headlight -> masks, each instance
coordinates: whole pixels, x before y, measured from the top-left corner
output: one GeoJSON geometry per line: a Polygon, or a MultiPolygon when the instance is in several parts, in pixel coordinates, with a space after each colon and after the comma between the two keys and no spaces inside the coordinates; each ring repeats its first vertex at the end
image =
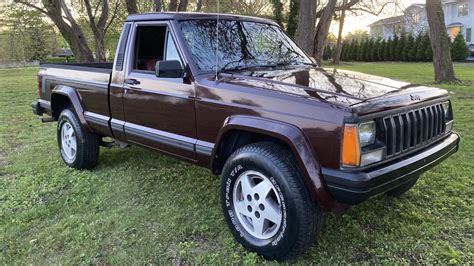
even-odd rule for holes
{"type": "Polygon", "coordinates": [[[359,134],[360,146],[363,147],[368,146],[375,143],[376,129],[375,122],[373,121],[367,121],[369,122],[364,122],[359,124],[359,134]]]}
{"type": "Polygon", "coordinates": [[[376,136],[376,127],[374,121],[369,121],[358,124],[346,124],[344,128],[342,145],[341,162],[342,166],[351,167],[363,166],[382,160],[383,154],[383,150],[364,150],[363,154],[361,148],[374,144],[376,136]]]}

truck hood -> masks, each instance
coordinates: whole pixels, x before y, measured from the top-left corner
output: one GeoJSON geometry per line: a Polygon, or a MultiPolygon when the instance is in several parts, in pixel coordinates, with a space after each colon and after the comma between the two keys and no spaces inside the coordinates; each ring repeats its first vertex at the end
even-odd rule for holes
{"type": "Polygon", "coordinates": [[[273,90],[284,93],[293,94],[308,98],[314,98],[339,105],[347,106],[361,109],[370,106],[373,112],[378,106],[384,109],[399,106],[403,106],[417,102],[429,100],[447,95],[447,91],[440,89],[422,86],[377,76],[350,71],[333,69],[313,68],[300,67],[302,68],[254,71],[241,71],[237,73],[227,74],[222,74],[220,81],[237,85],[256,87],[273,90]]]}

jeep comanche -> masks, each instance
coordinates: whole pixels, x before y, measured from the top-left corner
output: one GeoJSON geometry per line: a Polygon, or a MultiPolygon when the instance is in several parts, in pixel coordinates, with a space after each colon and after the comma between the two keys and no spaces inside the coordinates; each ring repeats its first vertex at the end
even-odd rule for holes
{"type": "Polygon", "coordinates": [[[78,169],[92,168],[97,164],[100,145],[110,146],[112,141],[104,141],[103,137],[110,137],[120,146],[131,144],[152,149],[209,169],[221,178],[221,201],[224,216],[235,238],[245,247],[269,259],[284,260],[293,258],[311,245],[318,235],[324,212],[340,212],[375,195],[398,196],[411,189],[421,174],[456,152],[460,137],[452,131],[453,115],[448,91],[354,72],[321,69],[272,21],[244,16],[191,13],[153,13],[128,16],[117,46],[114,63],[66,64],[42,64],[38,76],[38,99],[32,105],[35,115],[48,115],[43,121],[57,121],[57,138],[61,157],[68,166],[78,169]]]}

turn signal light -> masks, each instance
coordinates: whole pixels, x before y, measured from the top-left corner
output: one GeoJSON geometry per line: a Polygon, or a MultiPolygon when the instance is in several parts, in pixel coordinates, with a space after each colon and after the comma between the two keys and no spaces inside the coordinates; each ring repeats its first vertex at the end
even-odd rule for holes
{"type": "Polygon", "coordinates": [[[344,128],[343,136],[342,155],[342,165],[345,166],[355,167],[360,165],[360,148],[359,139],[358,126],[354,125],[346,124],[344,128]]]}

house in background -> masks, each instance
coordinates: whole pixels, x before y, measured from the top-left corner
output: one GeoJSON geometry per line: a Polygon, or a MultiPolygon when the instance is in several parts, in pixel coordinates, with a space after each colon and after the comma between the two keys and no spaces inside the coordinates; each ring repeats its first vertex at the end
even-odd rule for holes
{"type": "MultiPolygon", "coordinates": [[[[399,35],[403,33],[411,33],[414,35],[429,29],[426,12],[426,8],[424,4],[413,4],[404,10],[402,15],[379,20],[369,25],[371,36],[376,38],[379,37],[386,39],[394,36],[395,34],[399,35]]],[[[453,40],[457,35],[458,33],[462,33],[465,39],[468,44],[474,44],[474,35],[473,31],[474,27],[474,0],[442,0],[443,9],[445,17],[445,24],[449,35],[453,40]]]]}
{"type": "Polygon", "coordinates": [[[453,39],[461,32],[465,39],[468,44],[474,43],[473,37],[474,21],[474,0],[443,0],[443,9],[445,16],[445,21],[449,36],[453,39]]]}
{"type": "Polygon", "coordinates": [[[377,21],[369,25],[370,29],[370,33],[372,37],[376,38],[381,37],[379,38],[387,39],[396,35],[400,36],[403,33],[410,33],[416,35],[427,30],[428,26],[426,11],[424,4],[412,4],[404,10],[402,15],[386,18],[377,21]]]}

